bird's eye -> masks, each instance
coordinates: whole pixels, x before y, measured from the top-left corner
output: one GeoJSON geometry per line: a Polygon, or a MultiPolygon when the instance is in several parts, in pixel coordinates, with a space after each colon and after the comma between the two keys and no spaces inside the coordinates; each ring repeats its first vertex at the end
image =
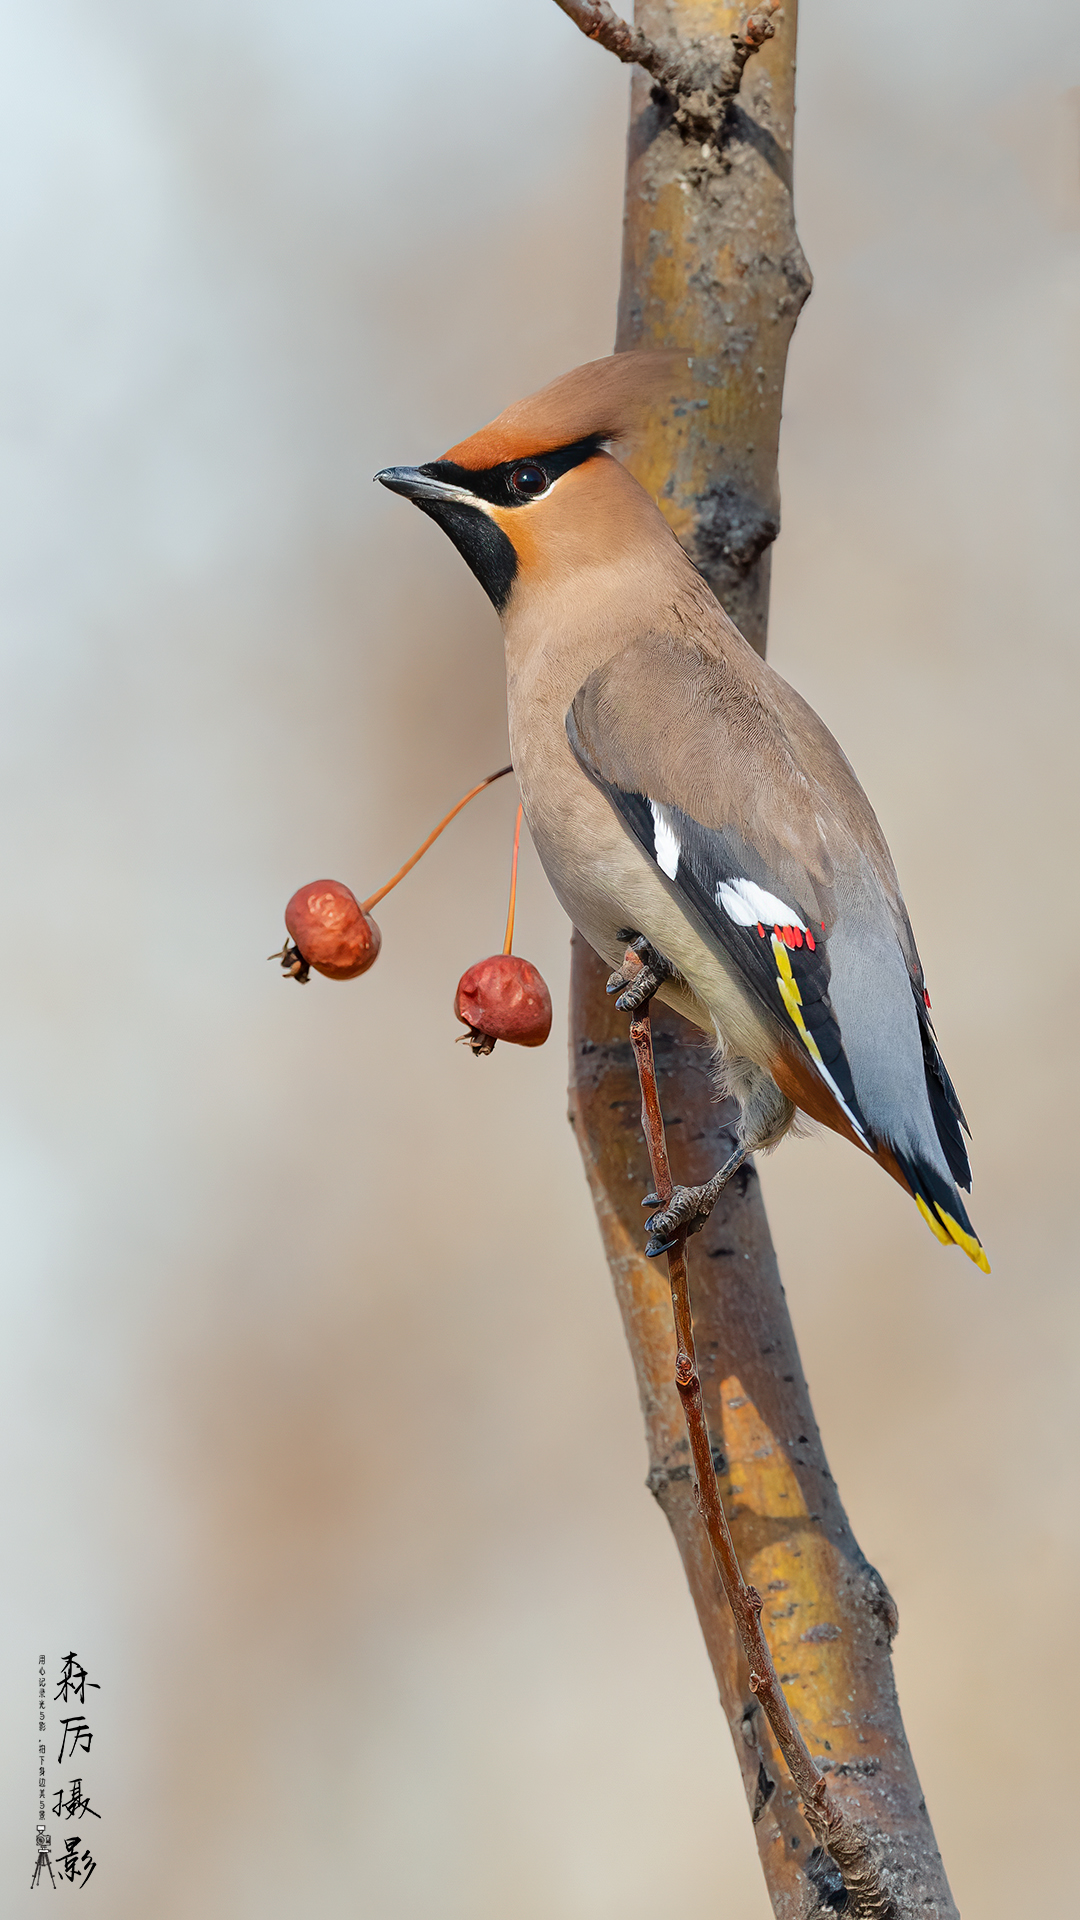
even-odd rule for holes
{"type": "Polygon", "coordinates": [[[536,464],[526,462],[515,467],[510,476],[510,484],[514,493],[526,498],[534,497],[547,490],[548,478],[543,469],[536,464]]]}

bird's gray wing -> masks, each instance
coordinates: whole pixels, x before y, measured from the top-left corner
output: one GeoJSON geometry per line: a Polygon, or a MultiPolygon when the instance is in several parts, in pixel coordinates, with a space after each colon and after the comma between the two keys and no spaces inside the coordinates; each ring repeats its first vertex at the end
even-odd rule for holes
{"type": "Polygon", "coordinates": [[[916,1195],[964,1214],[952,1182],[971,1184],[959,1105],[935,1045],[919,959],[881,830],[844,755],[812,711],[759,661],[750,675],[705,650],[661,634],[641,637],[584,681],[565,720],[571,749],[706,940],[725,955],[787,1044],[812,1065],[869,1151],[888,1146],[916,1195]]]}

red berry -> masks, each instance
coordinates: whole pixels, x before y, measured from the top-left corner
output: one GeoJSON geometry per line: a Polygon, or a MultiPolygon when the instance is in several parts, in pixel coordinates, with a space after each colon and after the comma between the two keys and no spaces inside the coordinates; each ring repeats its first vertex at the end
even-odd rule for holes
{"type": "Polygon", "coordinates": [[[548,988],[536,968],[518,955],[498,954],[473,965],[461,978],[455,995],[454,1014],[468,1027],[475,1052],[488,1052],[498,1039],[525,1046],[539,1046],[547,1040],[552,1022],[552,1006],[548,988]]]}
{"type": "Polygon", "coordinates": [[[304,962],[329,979],[351,979],[363,973],[374,963],[381,945],[381,934],[375,922],[365,914],[350,889],[340,882],[325,879],[313,882],[299,889],[290,900],[285,911],[286,926],[304,962]]]}

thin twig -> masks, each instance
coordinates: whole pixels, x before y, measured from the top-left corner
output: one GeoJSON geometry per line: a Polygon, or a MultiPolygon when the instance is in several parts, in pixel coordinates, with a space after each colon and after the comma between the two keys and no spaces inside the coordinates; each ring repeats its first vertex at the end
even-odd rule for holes
{"type": "Polygon", "coordinates": [[[595,41],[624,63],[641,65],[666,91],[676,95],[697,83],[697,70],[681,55],[667,53],[648,37],[619,17],[606,0],[555,0],[557,4],[587,37],[595,41]]]}
{"type": "Polygon", "coordinates": [[[690,138],[716,128],[740,88],[746,63],[775,32],[774,20],[782,0],[765,0],[749,14],[740,32],[721,42],[664,48],[617,15],[607,0],[555,0],[557,4],[583,33],[625,63],[640,65],[676,103],[676,121],[690,138]]]}
{"type": "Polygon", "coordinates": [[[514,837],[508,910],[503,950],[503,955],[511,955],[515,917],[520,840],[523,814],[523,806],[519,803],[516,817],[514,837]]]}
{"type": "Polygon", "coordinates": [[[487,777],[468,791],[445,816],[392,878],[377,891],[360,904],[362,912],[368,913],[408,874],[439,836],[469,801],[490,785],[514,771],[511,764],[487,777]]]}
{"type": "MultiPolygon", "coordinates": [[[[675,1381],[683,1409],[696,1479],[696,1497],[721,1583],[732,1612],[749,1671],[749,1687],[762,1706],[803,1803],[808,1823],[819,1841],[836,1860],[853,1903],[852,1912],[869,1920],[887,1920],[894,1911],[860,1828],[841,1810],[804,1743],[789,1707],[761,1627],[762,1597],[742,1576],[716,1478],[697,1365],[686,1261],[686,1228],[682,1228],[667,1255],[676,1338],[675,1381]]],[[[630,1022],[630,1033],[642,1096],[642,1121],[655,1189],[661,1208],[669,1204],[673,1188],[663,1118],[657,1089],[649,1003],[630,1022]]],[[[639,957],[627,948],[622,970],[625,978],[641,968],[639,957]]]]}

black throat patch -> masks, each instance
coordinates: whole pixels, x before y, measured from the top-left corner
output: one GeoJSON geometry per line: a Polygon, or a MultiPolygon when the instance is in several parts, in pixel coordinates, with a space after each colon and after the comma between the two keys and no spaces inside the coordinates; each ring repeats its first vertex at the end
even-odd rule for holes
{"type": "MultiPolygon", "coordinates": [[[[511,540],[489,517],[482,508],[455,501],[416,498],[413,503],[441,526],[471,569],[500,614],[508,601],[517,570],[517,556],[511,540]]],[[[433,472],[433,466],[422,470],[428,473],[433,472]]]]}

